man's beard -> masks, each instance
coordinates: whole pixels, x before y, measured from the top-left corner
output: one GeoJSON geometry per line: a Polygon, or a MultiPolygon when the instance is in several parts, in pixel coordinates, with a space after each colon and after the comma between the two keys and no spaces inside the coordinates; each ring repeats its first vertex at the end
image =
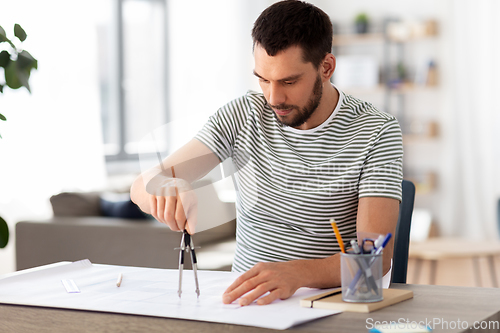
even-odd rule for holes
{"type": "MultiPolygon", "coordinates": [[[[322,97],[322,84],[321,77],[318,75],[317,79],[314,85],[312,94],[307,104],[303,109],[295,105],[290,105],[282,104],[274,106],[270,105],[273,109],[280,110],[287,110],[292,109],[297,111],[295,117],[287,119],[288,116],[283,117],[282,120],[274,111],[273,113],[276,119],[280,124],[291,127],[298,127],[305,123],[312,115],[319,105],[322,97]]],[[[290,115],[294,112],[292,111],[290,115]]]]}

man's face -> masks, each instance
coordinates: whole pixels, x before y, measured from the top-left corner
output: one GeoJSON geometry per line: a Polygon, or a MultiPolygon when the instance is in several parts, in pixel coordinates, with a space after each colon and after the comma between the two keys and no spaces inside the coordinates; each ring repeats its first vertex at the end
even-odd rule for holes
{"type": "Polygon", "coordinates": [[[309,62],[304,62],[301,48],[297,46],[293,46],[273,56],[269,56],[265,50],[257,43],[254,50],[255,62],[254,74],[259,78],[259,84],[268,103],[274,111],[275,116],[278,121],[283,124],[292,127],[298,127],[304,124],[312,115],[317,108],[321,100],[322,94],[322,81],[317,69],[309,62]]]}

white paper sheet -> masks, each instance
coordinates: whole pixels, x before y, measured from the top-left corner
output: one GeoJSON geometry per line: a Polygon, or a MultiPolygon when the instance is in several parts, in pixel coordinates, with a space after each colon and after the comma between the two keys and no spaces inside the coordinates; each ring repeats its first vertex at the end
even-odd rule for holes
{"type": "Polygon", "coordinates": [[[185,270],[183,275],[183,291],[181,300],[177,295],[178,283],[178,270],[172,270],[92,264],[87,260],[71,263],[50,265],[43,269],[31,270],[11,276],[0,277],[0,303],[76,309],[185,319],[243,325],[277,329],[285,329],[308,321],[338,313],[340,311],[303,308],[298,304],[300,299],[326,292],[322,290],[301,288],[288,300],[278,300],[269,305],[261,306],[254,304],[242,308],[235,303],[227,305],[222,303],[222,294],[240,273],[208,271],[198,271],[201,295],[196,298],[193,271],[185,270]],[[72,279],[81,293],[67,293],[60,280],[72,279]],[[119,273],[124,274],[120,288],[115,285],[119,273]]]}

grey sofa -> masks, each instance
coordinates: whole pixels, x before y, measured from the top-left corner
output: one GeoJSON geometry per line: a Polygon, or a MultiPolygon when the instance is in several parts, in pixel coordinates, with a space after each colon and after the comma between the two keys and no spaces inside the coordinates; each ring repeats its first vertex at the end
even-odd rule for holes
{"type": "MultiPolygon", "coordinates": [[[[101,216],[95,216],[99,210],[89,208],[97,202],[94,195],[91,199],[79,200],[66,200],[60,208],[53,204],[57,200],[52,200],[55,216],[49,220],[35,221],[21,221],[16,224],[16,260],[17,270],[29,268],[61,261],[74,261],[88,258],[92,263],[158,268],[178,268],[179,251],[173,249],[179,246],[181,233],[172,231],[165,225],[151,218],[131,219],[101,216]],[[92,216],[70,216],[68,206],[82,208],[75,215],[85,215],[80,212],[91,212],[92,216]]],[[[214,220],[231,221],[198,233],[193,237],[195,245],[202,247],[196,251],[200,253],[218,243],[234,240],[236,226],[234,204],[220,202],[212,186],[208,186],[203,189],[205,199],[199,201],[199,224],[219,224],[214,220]]],[[[190,268],[190,260],[186,260],[186,268],[190,268]]],[[[226,266],[219,269],[226,270],[230,268],[226,266]]]]}

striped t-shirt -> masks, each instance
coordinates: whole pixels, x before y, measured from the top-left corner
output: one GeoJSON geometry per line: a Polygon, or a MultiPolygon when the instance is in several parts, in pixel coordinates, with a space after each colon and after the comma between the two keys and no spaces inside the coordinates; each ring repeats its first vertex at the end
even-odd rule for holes
{"type": "Polygon", "coordinates": [[[340,249],[329,221],[334,218],[345,242],[356,238],[356,219],[359,198],[372,196],[393,198],[401,201],[402,159],[403,154],[401,130],[397,121],[393,116],[379,111],[370,104],[339,91],[339,101],[331,116],[322,124],[310,130],[300,130],[279,124],[262,94],[249,91],[246,95],[230,102],[211,116],[196,138],[207,146],[223,161],[231,157],[237,171],[235,175],[237,194],[237,244],[232,271],[246,271],[259,262],[270,262],[322,258],[338,253],[340,249]]]}

